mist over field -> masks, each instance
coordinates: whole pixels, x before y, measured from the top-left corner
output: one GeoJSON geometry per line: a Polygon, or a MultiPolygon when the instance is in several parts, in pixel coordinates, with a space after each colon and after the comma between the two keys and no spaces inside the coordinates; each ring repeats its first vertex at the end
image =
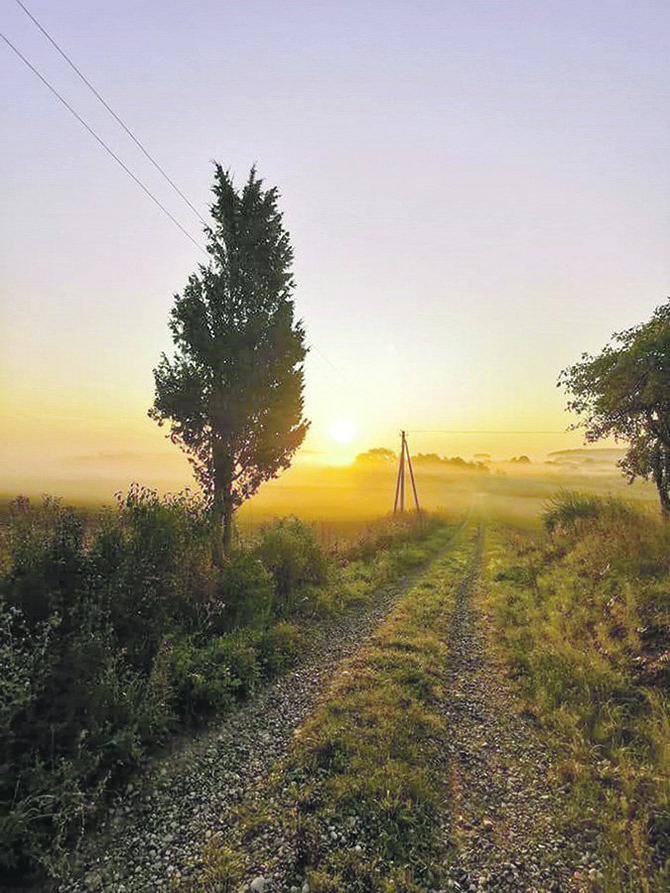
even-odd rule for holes
{"type": "MultiPolygon", "coordinates": [[[[536,522],[547,502],[562,489],[615,495],[655,510],[657,503],[656,489],[649,482],[628,483],[616,465],[624,450],[612,448],[586,448],[551,452],[541,461],[519,461],[525,454],[492,460],[488,453],[441,464],[412,460],[421,509],[459,514],[475,504],[494,517],[536,522]]],[[[342,465],[320,464],[310,455],[267,484],[235,514],[238,528],[243,534],[271,518],[292,515],[334,531],[351,531],[393,510],[397,473],[397,458],[379,462],[355,461],[342,465]]],[[[32,487],[12,492],[6,487],[1,499],[4,503],[21,492],[34,498],[46,491],[78,506],[112,504],[114,492],[126,492],[132,481],[133,464],[148,458],[139,454],[107,454],[79,457],[61,474],[45,474],[42,488],[32,487]]],[[[163,493],[175,492],[174,471],[178,466],[159,454],[155,458],[155,474],[143,483],[163,493]]],[[[413,496],[407,480],[404,509],[414,511],[413,496]]],[[[195,493],[198,487],[185,478],[186,485],[195,493]]]]}
{"type": "MultiPolygon", "coordinates": [[[[487,471],[463,470],[454,467],[415,463],[414,471],[421,508],[460,513],[476,502],[492,515],[504,518],[537,520],[546,503],[561,489],[580,490],[602,494],[611,493],[653,508],[658,503],[654,486],[643,481],[629,485],[615,465],[623,451],[614,449],[579,449],[551,453],[546,461],[525,463],[488,460],[487,471]]],[[[281,478],[266,485],[238,514],[238,522],[242,529],[249,528],[273,515],[294,514],[307,520],[326,521],[338,526],[372,519],[393,509],[397,467],[390,461],[385,463],[371,464],[355,462],[347,466],[322,467],[299,464],[286,472],[281,478]]],[[[408,511],[414,509],[412,489],[406,486],[405,506],[408,511]]]]}

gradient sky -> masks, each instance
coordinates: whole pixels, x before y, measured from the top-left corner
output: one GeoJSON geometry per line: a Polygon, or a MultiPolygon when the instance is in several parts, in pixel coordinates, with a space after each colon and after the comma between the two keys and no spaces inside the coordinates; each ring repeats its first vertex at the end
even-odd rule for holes
{"type": "MultiPolygon", "coordinates": [[[[306,365],[306,411],[313,424],[303,456],[341,460],[371,446],[396,446],[399,428],[409,429],[412,451],[508,456],[522,451],[541,458],[547,450],[581,445],[580,434],[475,434],[419,432],[562,432],[570,421],[555,385],[558,372],[586,351],[599,351],[613,332],[646,320],[667,295],[670,266],[670,6],[666,0],[526,0],[431,0],[427,2],[246,2],[118,0],[112,4],[26,0],[26,5],[206,217],[215,158],[242,182],[254,162],[268,186],[277,185],[295,253],[296,308],[313,346],[306,365]],[[357,431],[352,443],[338,447],[329,431],[338,419],[347,419],[357,431]]],[[[0,150],[4,211],[1,238],[2,490],[52,488],[77,480],[115,489],[136,478],[154,485],[179,485],[190,480],[184,461],[145,414],[153,399],[153,367],[171,344],[166,323],[173,298],[204,256],[155,206],[8,47],[0,43],[4,136],[0,150]]],[[[1,30],[60,92],[198,241],[203,241],[200,223],[98,103],[14,0],[4,0],[1,30]]]]}

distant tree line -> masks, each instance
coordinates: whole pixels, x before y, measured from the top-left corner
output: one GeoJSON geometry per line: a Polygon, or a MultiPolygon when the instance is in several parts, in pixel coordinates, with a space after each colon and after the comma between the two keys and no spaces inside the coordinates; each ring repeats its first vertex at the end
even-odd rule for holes
{"type": "MultiPolygon", "coordinates": [[[[486,463],[478,460],[468,461],[459,456],[453,457],[442,457],[435,453],[417,453],[411,457],[414,466],[431,466],[455,469],[471,472],[488,473],[490,469],[486,463]]],[[[365,464],[376,464],[393,463],[398,461],[398,456],[394,451],[386,448],[379,447],[368,450],[356,456],[356,463],[365,464]]]]}

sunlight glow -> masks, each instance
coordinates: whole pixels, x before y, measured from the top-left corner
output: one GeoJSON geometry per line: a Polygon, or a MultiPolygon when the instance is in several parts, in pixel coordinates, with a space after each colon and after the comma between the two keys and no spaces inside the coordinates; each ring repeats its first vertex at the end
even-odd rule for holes
{"type": "Polygon", "coordinates": [[[338,443],[343,444],[350,443],[353,439],[355,435],[355,429],[349,421],[345,419],[339,419],[331,426],[330,431],[331,435],[338,443]]]}

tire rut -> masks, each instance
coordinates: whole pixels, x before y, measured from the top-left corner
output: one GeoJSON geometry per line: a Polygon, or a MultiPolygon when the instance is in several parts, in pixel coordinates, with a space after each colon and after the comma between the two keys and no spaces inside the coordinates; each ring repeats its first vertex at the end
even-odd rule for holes
{"type": "Polygon", "coordinates": [[[445,847],[452,847],[451,877],[444,890],[546,893],[595,889],[600,866],[591,841],[566,836],[556,820],[564,793],[552,780],[552,759],[535,727],[519,713],[519,703],[500,665],[491,657],[487,642],[486,622],[475,605],[484,550],[485,528],[480,524],[472,566],[455,594],[455,604],[451,620],[447,694],[443,706],[451,730],[446,755],[451,796],[450,813],[445,823],[445,847]]]}

